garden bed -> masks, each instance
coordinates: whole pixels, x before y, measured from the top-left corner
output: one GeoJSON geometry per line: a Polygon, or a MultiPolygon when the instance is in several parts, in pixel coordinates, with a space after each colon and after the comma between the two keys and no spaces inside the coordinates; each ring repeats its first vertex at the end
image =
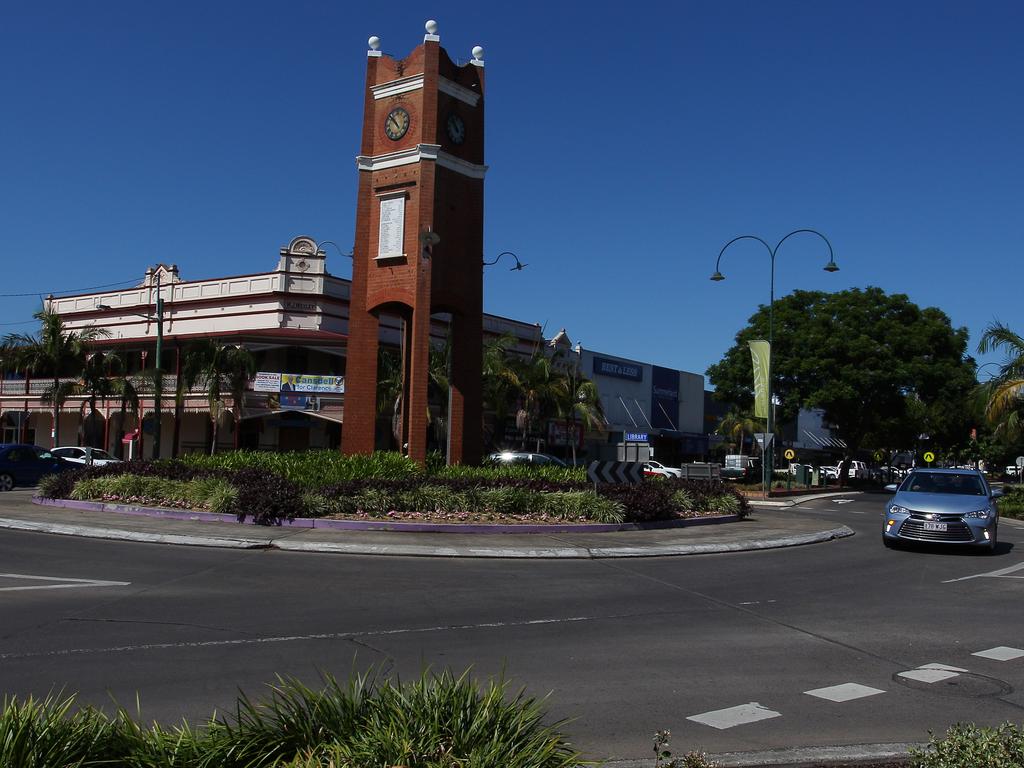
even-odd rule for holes
{"type": "Polygon", "coordinates": [[[584,524],[620,525],[719,517],[743,518],[750,508],[744,496],[720,480],[649,480],[636,485],[590,485],[581,469],[438,467],[425,471],[407,459],[393,454],[348,457],[330,451],[299,454],[265,454],[237,452],[217,457],[190,457],[186,460],[142,461],[74,470],[48,478],[40,485],[40,497],[147,507],[165,507],[235,516],[240,521],[274,526],[301,518],[392,524],[444,525],[557,526],[584,524]]]}

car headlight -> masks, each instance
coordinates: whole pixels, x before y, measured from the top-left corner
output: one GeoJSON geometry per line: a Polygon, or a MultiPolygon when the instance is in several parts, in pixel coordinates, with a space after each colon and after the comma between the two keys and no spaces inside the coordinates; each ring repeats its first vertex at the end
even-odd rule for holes
{"type": "Polygon", "coordinates": [[[891,515],[896,514],[903,514],[910,515],[911,511],[908,509],[899,505],[894,504],[889,507],[888,513],[891,515]]]}
{"type": "Polygon", "coordinates": [[[987,507],[986,508],[966,513],[961,516],[965,519],[986,519],[992,515],[992,509],[987,507]]]}

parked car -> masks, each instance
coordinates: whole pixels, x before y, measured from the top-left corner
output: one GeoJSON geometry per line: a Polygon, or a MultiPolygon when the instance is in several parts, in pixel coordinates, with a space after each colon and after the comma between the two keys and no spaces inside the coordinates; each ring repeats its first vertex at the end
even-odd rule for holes
{"type": "Polygon", "coordinates": [[[76,464],[102,466],[115,463],[120,463],[120,460],[100,448],[65,446],[55,448],[49,452],[54,456],[76,464]]]}
{"type": "Polygon", "coordinates": [[[857,461],[855,460],[850,462],[848,473],[848,478],[869,479],[869,471],[866,463],[862,461],[857,461]]]}
{"type": "Polygon", "coordinates": [[[723,479],[738,479],[742,480],[759,478],[761,474],[761,462],[759,458],[746,455],[727,455],[720,474],[723,479]]]}
{"type": "Polygon", "coordinates": [[[668,467],[654,460],[650,460],[644,464],[643,472],[645,476],[655,476],[680,478],[682,475],[682,468],[668,467]]]}
{"type": "Polygon", "coordinates": [[[516,451],[503,451],[493,453],[488,456],[489,460],[498,464],[528,464],[542,466],[548,466],[565,467],[568,465],[561,459],[551,455],[540,453],[516,451]]]}
{"type": "Polygon", "coordinates": [[[824,465],[819,468],[820,473],[826,480],[833,481],[838,480],[839,474],[839,467],[832,465],[824,465]]]}
{"type": "Polygon", "coordinates": [[[29,486],[37,484],[43,476],[71,469],[74,465],[52,456],[50,452],[37,446],[22,444],[0,444],[0,491],[8,491],[17,486],[29,486]]]}
{"type": "Polygon", "coordinates": [[[883,521],[883,543],[890,548],[901,542],[934,542],[980,547],[991,554],[997,546],[998,512],[996,501],[1003,493],[1001,489],[991,489],[982,473],[974,470],[919,468],[914,470],[898,485],[889,485],[885,488],[896,495],[886,504],[883,521]]]}

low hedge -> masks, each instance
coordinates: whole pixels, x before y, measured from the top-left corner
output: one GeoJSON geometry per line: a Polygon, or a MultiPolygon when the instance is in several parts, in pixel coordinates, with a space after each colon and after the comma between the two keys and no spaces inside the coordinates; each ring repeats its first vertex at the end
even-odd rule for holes
{"type": "Polygon", "coordinates": [[[973,724],[960,723],[949,728],[943,739],[932,736],[927,747],[922,750],[911,750],[912,768],[1019,768],[1024,765],[1024,731],[1011,723],[1007,722],[996,728],[981,727],[973,724]]]}

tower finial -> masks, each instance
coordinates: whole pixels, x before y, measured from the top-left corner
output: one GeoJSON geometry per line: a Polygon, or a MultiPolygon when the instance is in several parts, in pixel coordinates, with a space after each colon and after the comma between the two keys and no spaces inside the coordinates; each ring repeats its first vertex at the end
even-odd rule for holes
{"type": "Polygon", "coordinates": [[[424,37],[424,41],[440,42],[440,39],[438,32],[439,27],[436,20],[430,19],[425,24],[426,35],[424,37]]]}
{"type": "Polygon", "coordinates": [[[477,66],[484,67],[484,62],[483,58],[484,54],[484,48],[478,45],[471,50],[473,59],[470,63],[477,66]]]}
{"type": "Polygon", "coordinates": [[[367,51],[367,57],[380,57],[382,54],[380,50],[381,39],[377,36],[371,36],[368,40],[368,45],[370,50],[367,51]]]}

